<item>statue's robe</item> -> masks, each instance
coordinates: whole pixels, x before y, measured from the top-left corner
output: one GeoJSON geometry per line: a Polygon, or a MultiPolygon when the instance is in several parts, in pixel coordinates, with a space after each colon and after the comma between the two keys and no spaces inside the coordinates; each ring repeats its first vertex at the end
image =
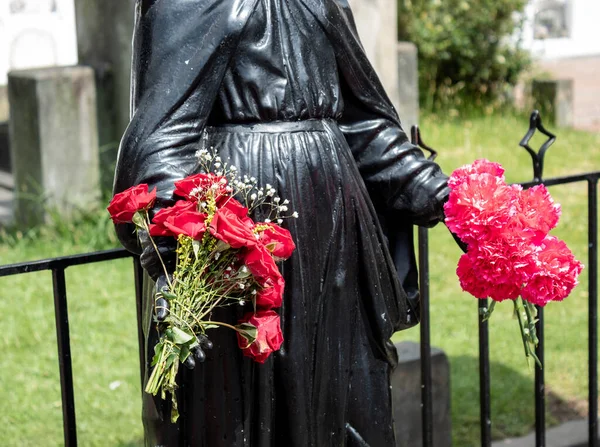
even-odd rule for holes
{"type": "MultiPolygon", "coordinates": [[[[394,332],[417,324],[418,294],[412,235],[413,224],[431,226],[443,218],[442,204],[448,196],[447,177],[408,140],[396,114],[360,44],[349,6],[341,0],[142,0],[137,3],[132,84],[132,119],[121,143],[115,180],[115,193],[142,182],[158,188],[158,208],[173,203],[173,182],[197,170],[196,150],[211,147],[228,157],[243,174],[256,177],[260,185],[271,184],[301,217],[285,221],[298,246],[295,254],[280,267],[287,282],[281,314],[284,343],[262,366],[241,355],[234,332],[220,329],[208,333],[214,345],[205,362],[181,373],[179,399],[182,415],[177,424],[169,423],[170,403],[145,395],[143,413],[147,445],[240,446],[319,446],[350,445],[393,446],[389,375],[397,357],[390,338],[394,332]]],[[[152,322],[152,281],[148,279],[144,307],[147,376],[157,334],[152,322]]],[[[116,226],[121,242],[131,251],[140,251],[131,225],[116,226]]],[[[214,318],[235,322],[247,309],[226,309],[214,318]]]]}

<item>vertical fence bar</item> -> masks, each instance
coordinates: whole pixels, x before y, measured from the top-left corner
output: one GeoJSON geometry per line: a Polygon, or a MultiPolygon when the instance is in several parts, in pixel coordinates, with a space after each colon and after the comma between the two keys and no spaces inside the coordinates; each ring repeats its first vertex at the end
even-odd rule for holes
{"type": "Polygon", "coordinates": [[[145,347],[143,331],[142,306],[143,286],[143,270],[138,256],[134,256],[133,260],[135,289],[136,311],[137,321],[138,343],[140,367],[140,375],[142,394],[144,391],[145,361],[145,347]]]}
{"type": "MultiPolygon", "coordinates": [[[[535,390],[535,417],[536,447],[545,447],[546,442],[545,435],[545,385],[544,370],[535,365],[535,382],[534,386],[535,390]]],[[[536,306],[538,314],[538,321],[536,324],[536,330],[539,341],[538,345],[535,350],[536,354],[542,365],[544,365],[545,360],[544,349],[544,315],[543,308],[536,306]]]]}
{"type": "Polygon", "coordinates": [[[480,415],[481,437],[481,443],[482,447],[490,447],[492,442],[491,437],[491,402],[489,352],[489,342],[488,321],[483,321],[483,312],[488,306],[488,299],[480,299],[478,302],[479,324],[479,358],[480,380],[480,415]]]}
{"type": "Polygon", "coordinates": [[[589,265],[589,298],[588,302],[589,328],[589,388],[588,392],[589,406],[589,446],[594,447],[598,447],[598,338],[597,328],[598,320],[598,280],[597,276],[598,268],[598,199],[597,194],[598,178],[588,179],[588,229],[589,255],[588,259],[589,265]]]}
{"type": "Polygon", "coordinates": [[[431,357],[430,332],[429,285],[428,233],[427,228],[419,227],[418,231],[420,288],[420,347],[421,369],[421,388],[422,410],[422,438],[424,447],[433,447],[433,423],[432,400],[432,380],[431,357]]]}
{"type": "Polygon", "coordinates": [[[55,314],[61,387],[64,439],[66,447],[75,447],[77,443],[76,423],[71,356],[68,313],[66,289],[65,272],[64,267],[52,268],[53,287],[55,314]]]}

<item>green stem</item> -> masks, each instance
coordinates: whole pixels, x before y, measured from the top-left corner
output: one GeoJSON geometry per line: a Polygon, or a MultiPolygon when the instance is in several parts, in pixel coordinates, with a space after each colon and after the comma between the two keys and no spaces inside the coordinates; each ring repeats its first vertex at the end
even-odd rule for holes
{"type": "Polygon", "coordinates": [[[229,328],[237,332],[238,332],[238,329],[234,326],[230,325],[226,323],[219,322],[213,321],[207,321],[202,323],[208,324],[212,324],[229,328]]]}
{"type": "Polygon", "coordinates": [[[494,300],[492,300],[488,308],[483,314],[482,318],[482,322],[489,320],[494,310],[496,305],[496,301],[494,300]]]}
{"type": "Polygon", "coordinates": [[[519,323],[520,331],[522,338],[523,345],[526,357],[528,358],[530,350],[529,349],[527,339],[524,330],[523,322],[521,313],[522,305],[519,297],[513,301],[514,305],[514,310],[516,314],[519,323]]]}
{"type": "Polygon", "coordinates": [[[153,239],[150,235],[149,227],[150,223],[148,212],[147,211],[144,213],[146,218],[144,222],[144,228],[147,232],[148,233],[148,237],[150,240],[156,252],[162,266],[168,283],[171,290],[173,287],[171,282],[170,277],[165,264],[155,243],[153,239]]]}

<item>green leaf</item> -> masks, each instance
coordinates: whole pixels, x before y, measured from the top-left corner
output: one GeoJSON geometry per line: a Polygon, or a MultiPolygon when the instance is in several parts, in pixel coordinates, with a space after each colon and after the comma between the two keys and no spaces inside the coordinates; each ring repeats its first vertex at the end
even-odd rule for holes
{"type": "Polygon", "coordinates": [[[166,331],[166,334],[169,333],[169,338],[174,343],[178,345],[183,345],[189,342],[195,338],[194,336],[182,330],[177,327],[172,327],[166,331]]]}
{"type": "Polygon", "coordinates": [[[146,211],[139,211],[134,214],[134,215],[132,219],[133,223],[138,227],[141,228],[145,228],[146,224],[146,222],[145,215],[146,211]]]}
{"type": "Polygon", "coordinates": [[[185,362],[189,356],[190,354],[190,349],[186,346],[188,345],[184,345],[181,349],[179,355],[179,359],[181,363],[185,362]]]}
{"type": "Polygon", "coordinates": [[[255,342],[257,335],[257,327],[249,323],[243,323],[235,326],[235,327],[239,334],[248,341],[248,346],[255,342]]]}
{"type": "Polygon", "coordinates": [[[177,299],[177,295],[170,292],[170,291],[163,290],[156,293],[158,297],[159,295],[168,300],[170,300],[177,299]]]}

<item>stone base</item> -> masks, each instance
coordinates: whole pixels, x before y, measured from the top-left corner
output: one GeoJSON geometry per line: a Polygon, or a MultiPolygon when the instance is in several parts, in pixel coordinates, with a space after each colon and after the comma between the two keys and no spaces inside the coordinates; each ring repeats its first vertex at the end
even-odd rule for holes
{"type": "MultiPolygon", "coordinates": [[[[399,364],[393,372],[391,379],[393,408],[396,438],[396,447],[413,447],[422,445],[421,383],[420,344],[412,342],[400,342],[395,345],[398,352],[399,364]]],[[[448,359],[442,350],[432,347],[431,354],[432,369],[433,427],[433,446],[438,447],[451,447],[450,382],[450,371],[448,359]]]]}

